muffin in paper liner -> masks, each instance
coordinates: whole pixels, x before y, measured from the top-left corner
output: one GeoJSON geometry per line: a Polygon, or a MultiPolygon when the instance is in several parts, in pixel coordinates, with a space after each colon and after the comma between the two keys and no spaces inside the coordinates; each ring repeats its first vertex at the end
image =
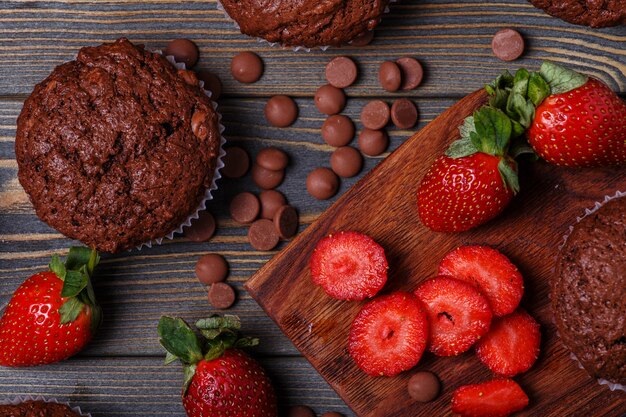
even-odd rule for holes
{"type": "MultiPolygon", "coordinates": [[[[303,51],[310,52],[317,49],[325,51],[332,47],[329,45],[313,47],[297,46],[285,46],[278,42],[271,42],[264,39],[260,37],[255,37],[247,35],[241,33],[245,36],[251,37],[256,40],[260,43],[264,43],[269,45],[272,47],[279,47],[292,49],[295,52],[303,51]]],[[[232,21],[234,26],[237,30],[241,31],[240,27],[236,21],[232,19],[223,6],[220,0],[217,0],[216,5],[217,9],[221,11],[227,19],[232,21]]],[[[388,14],[390,10],[388,4],[382,14],[388,14]]],[[[389,4],[396,2],[400,0],[390,0],[389,4]]],[[[345,46],[349,46],[352,41],[349,41],[345,46]]],[[[373,29],[367,32],[373,31],[373,29]]]]}
{"type": "Polygon", "coordinates": [[[24,396],[16,396],[13,400],[9,401],[0,401],[0,405],[18,405],[24,402],[29,401],[40,401],[48,403],[53,403],[67,405],[71,410],[77,414],[82,417],[92,417],[90,413],[83,412],[79,406],[73,406],[66,402],[59,401],[55,398],[45,398],[42,396],[38,396],[34,397],[30,395],[24,396]]]}
{"type": "MultiPolygon", "coordinates": [[[[576,222],[569,226],[567,233],[563,236],[555,263],[558,262],[558,257],[565,246],[569,237],[574,229],[574,225],[577,224],[585,218],[599,210],[603,205],[612,200],[618,198],[626,198],[626,191],[618,191],[614,194],[605,196],[603,200],[594,204],[594,206],[590,208],[586,208],[583,215],[576,218],[576,222]]],[[[620,390],[626,392],[626,386],[601,378],[597,378],[596,381],[601,385],[606,385],[611,391],[620,390]]],[[[586,370],[575,354],[570,351],[570,357],[580,369],[586,370]]],[[[561,339],[559,332],[557,330],[557,336],[561,339]]],[[[553,272],[557,271],[555,266],[553,272]]]]}
{"type": "MultiPolygon", "coordinates": [[[[182,233],[184,228],[191,226],[192,220],[199,219],[199,213],[207,208],[206,202],[213,199],[212,192],[217,189],[217,182],[221,177],[220,170],[224,167],[224,163],[222,159],[225,154],[224,147],[226,140],[223,134],[225,128],[221,122],[222,118],[221,113],[217,110],[218,106],[214,100],[211,100],[212,106],[218,117],[218,125],[220,136],[220,149],[218,154],[216,166],[211,185],[206,189],[204,197],[194,212],[186,218],[186,220],[175,229],[163,237],[157,238],[141,244],[136,247],[140,251],[144,246],[150,248],[154,245],[160,245],[165,238],[172,240],[176,233],[182,233]]],[[[184,63],[176,62],[174,56],[169,55],[165,58],[179,70],[187,69],[184,63]]],[[[208,97],[211,98],[212,92],[204,89],[204,82],[200,80],[200,86],[208,97]]],[[[158,50],[153,52],[164,55],[162,51],[158,50]]]]}

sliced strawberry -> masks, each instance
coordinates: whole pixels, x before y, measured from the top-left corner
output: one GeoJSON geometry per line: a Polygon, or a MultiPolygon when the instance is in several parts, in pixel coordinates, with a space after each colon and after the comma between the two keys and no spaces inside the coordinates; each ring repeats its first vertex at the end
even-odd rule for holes
{"type": "Polygon", "coordinates": [[[516,266],[512,264],[508,258],[497,250],[487,246],[462,246],[445,255],[447,256],[440,262],[438,274],[447,275],[469,283],[479,288],[481,292],[488,300],[494,316],[499,317],[509,314],[515,310],[519,304],[524,291],[523,278],[516,266]]]}
{"type": "Polygon", "coordinates": [[[310,267],[312,279],[315,284],[321,286],[329,296],[342,300],[361,300],[372,297],[378,293],[386,283],[388,265],[383,248],[367,235],[351,231],[341,231],[326,237],[318,243],[310,259],[310,267]]]}
{"type": "Polygon", "coordinates": [[[505,417],[526,407],[529,402],[528,396],[516,382],[510,379],[495,379],[488,382],[463,386],[459,388],[453,393],[452,402],[452,411],[464,417],[505,417]]]}
{"type": "Polygon", "coordinates": [[[424,303],[430,326],[430,339],[429,350],[438,356],[452,356],[467,351],[474,343],[488,332],[492,317],[492,313],[487,300],[476,288],[469,284],[449,277],[439,276],[423,283],[415,290],[415,295],[424,303]]]}
{"type": "Polygon", "coordinates": [[[394,376],[415,366],[419,361],[426,347],[429,331],[429,327],[424,307],[420,301],[410,293],[402,292],[396,292],[372,300],[363,307],[352,324],[350,333],[348,346],[349,352],[359,367],[368,374],[374,376],[394,376]]]}
{"type": "Polygon", "coordinates": [[[535,363],[540,351],[540,324],[522,308],[518,308],[514,313],[494,320],[487,335],[476,344],[476,353],[479,359],[493,372],[500,375],[510,377],[526,371],[535,363]]]}

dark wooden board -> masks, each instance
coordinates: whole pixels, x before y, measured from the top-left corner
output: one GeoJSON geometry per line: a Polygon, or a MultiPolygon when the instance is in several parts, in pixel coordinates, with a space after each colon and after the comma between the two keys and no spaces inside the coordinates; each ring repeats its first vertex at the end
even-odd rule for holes
{"type": "Polygon", "coordinates": [[[576,366],[556,337],[549,310],[548,285],[556,252],[568,227],[585,208],[617,190],[626,190],[626,170],[622,168],[583,170],[568,170],[550,166],[542,162],[522,165],[520,171],[522,191],[502,216],[490,223],[473,231],[457,234],[434,233],[423,226],[418,219],[415,193],[420,180],[430,165],[458,135],[458,125],[484,101],[485,93],[480,91],[461,100],[407,141],[344,195],[285,249],[271,260],[245,284],[246,288],[352,409],[361,417],[409,417],[418,412],[430,415],[445,415],[450,413],[451,392],[459,386],[489,379],[489,371],[469,353],[453,358],[436,358],[428,353],[417,367],[434,370],[443,381],[444,393],[434,402],[420,406],[409,398],[406,385],[410,372],[392,378],[368,376],[359,369],[347,353],[347,341],[350,325],[363,303],[334,301],[311,282],[308,264],[314,245],[326,234],[340,230],[357,230],[370,235],[385,248],[390,265],[390,279],[384,292],[400,289],[411,292],[421,282],[435,275],[438,263],[447,252],[462,244],[473,243],[493,245],[509,256],[524,274],[526,291],[523,304],[543,325],[542,355],[533,369],[517,378],[533,399],[526,415],[611,415],[626,411],[626,397],[599,385],[576,366]]]}

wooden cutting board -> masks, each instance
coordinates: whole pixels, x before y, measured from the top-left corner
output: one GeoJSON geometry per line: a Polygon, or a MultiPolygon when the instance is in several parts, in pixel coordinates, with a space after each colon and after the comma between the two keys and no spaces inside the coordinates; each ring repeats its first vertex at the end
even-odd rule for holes
{"type": "Polygon", "coordinates": [[[433,370],[443,382],[443,393],[436,401],[427,404],[415,403],[408,396],[406,386],[412,370],[393,378],[368,376],[357,367],[347,352],[347,342],[350,325],[364,302],[337,302],[311,283],[308,265],[310,255],[316,243],[328,233],[339,230],[356,230],[370,235],[385,248],[390,265],[389,280],[383,292],[398,290],[412,291],[420,282],[435,275],[438,263],[447,252],[462,244],[489,244],[507,254],[524,274],[526,292],[521,304],[542,324],[541,357],[530,371],[515,378],[530,396],[530,405],[521,415],[548,416],[619,416],[626,413],[626,394],[600,385],[574,363],[556,335],[549,308],[549,287],[554,261],[564,235],[586,208],[619,190],[626,190],[626,168],[610,168],[576,170],[553,167],[543,162],[525,163],[520,166],[521,192],[498,219],[469,232],[457,234],[434,233],[423,226],[418,219],[415,194],[419,181],[432,163],[458,135],[457,128],[464,118],[486,101],[485,93],[478,91],[464,98],[408,140],[345,194],[286,248],[263,267],[247,282],[246,288],[295,345],[354,411],[361,417],[388,417],[441,416],[450,414],[451,393],[459,386],[489,380],[492,376],[471,351],[454,358],[439,358],[426,352],[416,369],[433,370]]]}

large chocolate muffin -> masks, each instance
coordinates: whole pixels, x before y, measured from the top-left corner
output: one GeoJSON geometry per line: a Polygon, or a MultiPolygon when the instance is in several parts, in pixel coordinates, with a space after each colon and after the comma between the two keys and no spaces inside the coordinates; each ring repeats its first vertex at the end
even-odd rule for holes
{"type": "Polygon", "coordinates": [[[28,401],[15,405],[0,405],[0,416],[3,417],[80,417],[80,415],[71,410],[69,406],[62,404],[40,401],[28,401]]]}
{"type": "Polygon", "coordinates": [[[596,27],[601,27],[614,26],[622,24],[626,24],[626,0],[529,0],[534,6],[544,10],[548,14],[574,24],[596,27]]]}
{"type": "Polygon", "coordinates": [[[111,44],[82,48],[75,60],[59,66],[43,82],[39,83],[25,103],[18,120],[15,148],[19,170],[19,180],[29,196],[39,217],[62,233],[100,251],[117,252],[166,235],[184,222],[197,208],[212,182],[221,140],[218,117],[207,97],[197,85],[198,81],[192,72],[178,70],[163,57],[121,39],[111,44]]]}
{"type": "Polygon", "coordinates": [[[275,42],[288,46],[300,46],[311,47],[331,45],[338,46],[346,43],[366,31],[371,30],[377,25],[387,5],[390,0],[220,0],[224,8],[231,18],[235,20],[244,34],[265,39],[270,42],[275,42]]]}
{"type": "Polygon", "coordinates": [[[551,296],[553,312],[562,341],[576,356],[586,370],[595,378],[603,378],[615,383],[626,384],[626,198],[616,198],[606,203],[598,210],[582,219],[574,228],[561,251],[556,270],[556,278],[553,283],[551,296]]]}

